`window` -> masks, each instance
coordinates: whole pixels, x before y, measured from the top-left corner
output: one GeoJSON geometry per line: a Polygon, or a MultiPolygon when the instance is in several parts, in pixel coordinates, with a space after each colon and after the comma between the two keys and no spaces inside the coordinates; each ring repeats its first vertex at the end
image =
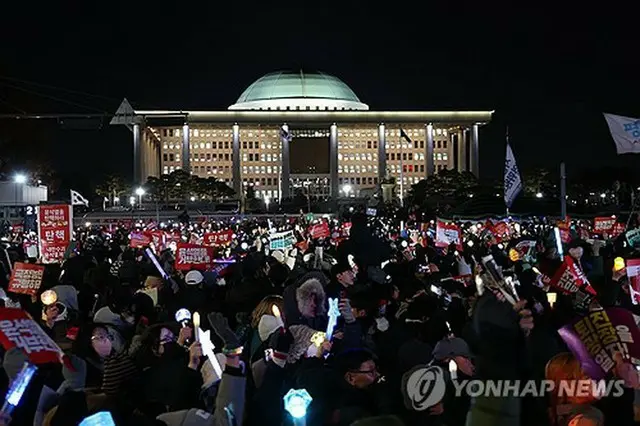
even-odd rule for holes
{"type": "Polygon", "coordinates": [[[217,144],[215,141],[211,143],[212,145],[212,149],[217,149],[217,144]]]}
{"type": "Polygon", "coordinates": [[[211,160],[211,153],[207,153],[206,156],[206,160],[209,161],[211,160]]]}
{"type": "Polygon", "coordinates": [[[229,149],[229,143],[230,142],[226,141],[224,143],[224,149],[229,149]]]}
{"type": "Polygon", "coordinates": [[[170,154],[169,155],[169,161],[173,162],[174,160],[174,154],[172,153],[170,154]]]}
{"type": "Polygon", "coordinates": [[[163,154],[163,161],[167,162],[168,160],[168,156],[165,152],[165,154],[163,154]]]}
{"type": "Polygon", "coordinates": [[[443,142],[443,148],[445,148],[446,150],[447,146],[447,142],[445,139],[443,142]]]}

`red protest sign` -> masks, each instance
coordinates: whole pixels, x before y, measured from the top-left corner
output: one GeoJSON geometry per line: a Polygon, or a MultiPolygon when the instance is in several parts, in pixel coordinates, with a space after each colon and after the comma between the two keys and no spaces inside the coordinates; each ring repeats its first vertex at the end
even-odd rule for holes
{"type": "Polygon", "coordinates": [[[62,351],[55,343],[39,326],[34,320],[29,317],[27,313],[20,309],[10,308],[0,308],[0,343],[5,350],[17,347],[23,350],[33,364],[43,364],[53,362],[59,362],[62,351]]]}
{"type": "Polygon", "coordinates": [[[164,231],[160,230],[151,231],[149,235],[157,253],[163,251],[166,246],[166,235],[164,231]]]}
{"type": "Polygon", "coordinates": [[[436,247],[448,247],[452,242],[456,245],[459,250],[462,250],[462,244],[459,227],[453,223],[449,223],[438,220],[436,228],[436,239],[435,243],[436,247]]]}
{"type": "Polygon", "coordinates": [[[341,226],[342,234],[343,236],[347,237],[350,235],[350,231],[352,226],[352,222],[346,222],[341,226]]]}
{"type": "Polygon", "coordinates": [[[323,223],[316,224],[310,227],[309,230],[310,237],[313,239],[317,239],[330,237],[331,233],[328,224],[325,222],[321,222],[323,223]]]}
{"type": "Polygon", "coordinates": [[[594,227],[593,232],[596,233],[601,234],[605,233],[610,234],[613,229],[616,223],[616,218],[608,216],[610,217],[598,217],[594,218],[594,227]]]}
{"type": "Polygon", "coordinates": [[[228,230],[224,230],[211,233],[204,233],[204,240],[203,244],[205,245],[216,246],[227,245],[231,243],[234,234],[233,230],[229,229],[228,230]]]}
{"type": "Polygon", "coordinates": [[[177,245],[175,266],[176,270],[188,271],[194,269],[204,270],[212,268],[214,256],[214,251],[213,247],[203,246],[192,244],[180,243],[177,245]]]}
{"type": "Polygon", "coordinates": [[[624,223],[616,222],[612,229],[610,233],[612,239],[613,238],[614,238],[623,233],[624,233],[626,229],[626,225],[624,223]]]}
{"type": "Polygon", "coordinates": [[[144,248],[150,245],[152,241],[150,235],[146,233],[132,232],[130,235],[130,244],[129,244],[131,248],[144,248]]]}
{"type": "Polygon", "coordinates": [[[626,273],[629,280],[630,286],[630,294],[633,304],[637,304],[640,303],[640,259],[630,259],[626,261],[626,273]]]}
{"type": "Polygon", "coordinates": [[[70,205],[47,205],[38,207],[38,232],[40,243],[40,250],[42,263],[57,263],[63,260],[66,249],[71,241],[72,233],[72,209],[70,205]]]}
{"type": "Polygon", "coordinates": [[[596,296],[596,292],[590,284],[587,278],[579,266],[570,256],[566,256],[562,265],[550,281],[550,285],[565,294],[575,296],[574,304],[579,307],[586,308],[596,296]]]}
{"type": "Polygon", "coordinates": [[[9,281],[8,291],[15,293],[34,295],[36,294],[41,285],[45,268],[43,265],[39,265],[16,262],[9,281]]]}

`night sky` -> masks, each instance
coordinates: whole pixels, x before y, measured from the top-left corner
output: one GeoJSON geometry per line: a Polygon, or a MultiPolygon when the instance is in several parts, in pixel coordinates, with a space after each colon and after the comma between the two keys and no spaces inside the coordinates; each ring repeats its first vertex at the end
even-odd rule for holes
{"type": "MultiPolygon", "coordinates": [[[[570,175],[584,169],[605,166],[638,167],[640,157],[617,157],[601,112],[640,117],[640,62],[637,2],[612,2],[562,9],[561,2],[537,3],[534,8],[495,6],[497,2],[372,2],[298,2],[294,5],[272,2],[217,2],[161,2],[133,1],[86,2],[65,0],[53,2],[11,2],[3,5],[0,35],[0,113],[39,112],[114,112],[122,98],[127,97],[136,108],[226,109],[250,83],[265,73],[282,69],[320,70],[340,77],[374,110],[496,109],[493,122],[481,130],[481,175],[488,178],[500,177],[503,168],[505,126],[509,124],[511,141],[520,168],[525,171],[538,167],[554,168],[565,159],[570,175]]],[[[53,122],[0,121],[0,157],[9,158],[9,167],[24,167],[25,157],[48,159],[62,178],[64,185],[86,190],[109,172],[131,177],[132,169],[131,136],[127,129],[105,126],[100,130],[69,130],[53,122]]]]}

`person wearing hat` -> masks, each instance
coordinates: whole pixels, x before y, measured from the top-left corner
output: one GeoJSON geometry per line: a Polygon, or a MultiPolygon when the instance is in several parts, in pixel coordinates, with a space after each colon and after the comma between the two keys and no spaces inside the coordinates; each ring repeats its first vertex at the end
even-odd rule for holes
{"type": "Polygon", "coordinates": [[[347,260],[342,260],[332,267],[330,274],[331,280],[326,289],[327,297],[330,298],[340,298],[341,293],[345,292],[349,288],[355,284],[356,278],[356,274],[349,264],[347,260]]]}
{"type": "Polygon", "coordinates": [[[178,294],[179,306],[175,306],[176,309],[186,308],[191,312],[202,310],[207,300],[207,295],[204,289],[204,275],[199,270],[191,270],[185,274],[184,279],[186,286],[180,290],[178,294]]]}

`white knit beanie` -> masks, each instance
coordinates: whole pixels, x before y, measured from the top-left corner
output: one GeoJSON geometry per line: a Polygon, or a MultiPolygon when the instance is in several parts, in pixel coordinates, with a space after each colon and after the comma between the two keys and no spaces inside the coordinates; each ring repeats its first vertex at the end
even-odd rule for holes
{"type": "Polygon", "coordinates": [[[258,326],[258,331],[260,339],[263,342],[267,340],[271,334],[279,328],[284,326],[282,320],[272,315],[263,315],[260,320],[258,326]]]}

